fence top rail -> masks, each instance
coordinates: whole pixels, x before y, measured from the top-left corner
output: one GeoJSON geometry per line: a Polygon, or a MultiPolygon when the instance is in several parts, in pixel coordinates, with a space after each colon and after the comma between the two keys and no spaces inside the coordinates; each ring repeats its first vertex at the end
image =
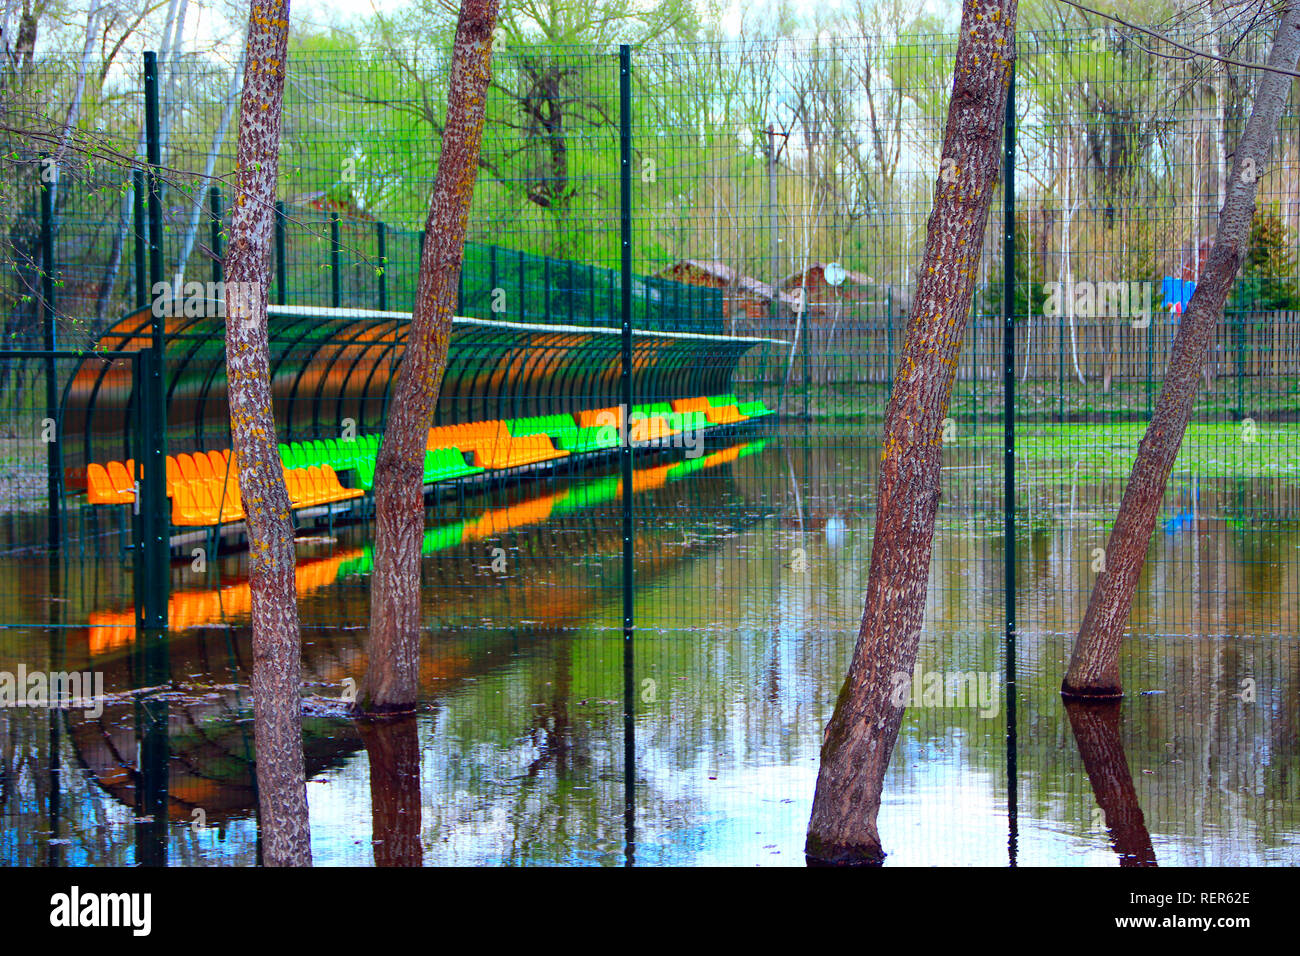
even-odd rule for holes
{"type": "MultiPolygon", "coordinates": [[[[622,335],[622,329],[610,327],[518,322],[455,316],[452,323],[460,325],[538,332],[622,335]]],[[[329,318],[369,318],[385,320],[410,321],[413,316],[410,312],[306,306],[272,305],[268,307],[269,314],[329,318]]],[[[790,341],[773,338],[643,330],[634,328],[631,332],[637,336],[687,340],[762,343],[790,346],[790,341]]]]}
{"type": "Polygon", "coordinates": [[[86,351],[70,350],[0,350],[0,360],[15,359],[38,358],[102,359],[112,361],[134,358],[143,350],[129,350],[106,352],[90,350],[86,351]]]}

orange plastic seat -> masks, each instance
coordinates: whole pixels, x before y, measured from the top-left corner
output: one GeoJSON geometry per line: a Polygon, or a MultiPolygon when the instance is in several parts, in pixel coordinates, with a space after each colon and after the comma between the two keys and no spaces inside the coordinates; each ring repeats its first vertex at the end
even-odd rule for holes
{"type": "Polygon", "coordinates": [[[542,434],[537,434],[499,441],[476,447],[473,452],[475,466],[500,469],[517,467],[563,457],[570,453],[566,450],[556,450],[549,436],[542,434]]]}
{"type": "Polygon", "coordinates": [[[189,481],[181,480],[174,483],[172,491],[172,516],[171,523],[175,526],[203,526],[211,523],[202,512],[194,492],[194,484],[189,481]]]}
{"type": "Polygon", "coordinates": [[[668,425],[666,419],[660,416],[653,416],[646,418],[633,420],[628,439],[633,442],[643,442],[668,437],[674,433],[668,425]]]}
{"type": "Polygon", "coordinates": [[[194,463],[197,476],[204,479],[217,477],[217,473],[213,469],[210,461],[205,453],[196,453],[191,457],[194,463]]]}
{"type": "Polygon", "coordinates": [[[617,428],[621,426],[620,408],[616,406],[604,408],[583,410],[573,414],[579,428],[606,427],[612,427],[617,428]]]}
{"type": "Polygon", "coordinates": [[[677,399],[671,401],[671,407],[674,412],[709,411],[711,407],[708,398],[704,396],[697,397],[677,399]]]}
{"type": "Polygon", "coordinates": [[[746,421],[749,417],[740,413],[737,405],[711,407],[706,412],[706,417],[709,422],[715,424],[728,424],[746,421]]]}
{"type": "Polygon", "coordinates": [[[118,493],[129,495],[129,500],[134,501],[135,482],[131,470],[134,462],[130,461],[125,465],[118,461],[109,461],[106,466],[109,479],[118,493]]]}
{"type": "Polygon", "coordinates": [[[176,456],[177,463],[180,471],[181,477],[190,480],[202,477],[199,473],[192,456],[186,453],[181,453],[176,456]]]}
{"type": "Polygon", "coordinates": [[[341,501],[354,499],[364,496],[364,491],[360,489],[351,489],[343,487],[334,469],[327,464],[320,467],[331,501],[341,501]]]}
{"type": "Polygon", "coordinates": [[[87,497],[90,504],[127,504],[134,501],[134,494],[118,491],[104,466],[94,463],[87,465],[87,497]]]}
{"type": "Polygon", "coordinates": [[[166,496],[172,497],[175,483],[182,480],[183,476],[176,458],[170,455],[165,458],[166,484],[166,496]]]}

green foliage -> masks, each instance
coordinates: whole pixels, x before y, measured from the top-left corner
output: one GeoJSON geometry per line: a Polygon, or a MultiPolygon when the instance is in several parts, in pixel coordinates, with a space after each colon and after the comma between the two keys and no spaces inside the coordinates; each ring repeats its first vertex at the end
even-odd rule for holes
{"type": "Polygon", "coordinates": [[[1267,209],[1257,209],[1250,228],[1247,253],[1241,269],[1240,278],[1234,291],[1234,307],[1240,309],[1264,311],[1300,309],[1300,291],[1296,283],[1297,264],[1293,238],[1275,206],[1267,209]]]}
{"type": "MultiPolygon", "coordinates": [[[[1043,288],[1044,282],[1042,276],[1031,276],[1030,269],[1031,242],[1024,214],[1018,214],[1014,232],[1015,240],[1015,295],[1014,308],[1016,316],[1022,318],[1028,315],[1042,315],[1047,295],[1043,288]]],[[[986,315],[1001,315],[1003,306],[1003,285],[1000,278],[981,288],[978,293],[976,307],[979,312],[986,315]]]]}

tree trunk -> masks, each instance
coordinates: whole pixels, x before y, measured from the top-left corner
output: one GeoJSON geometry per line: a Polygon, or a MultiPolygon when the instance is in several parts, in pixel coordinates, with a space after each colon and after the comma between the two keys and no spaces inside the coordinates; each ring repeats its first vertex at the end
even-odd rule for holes
{"type": "Polygon", "coordinates": [[[248,28],[247,52],[236,154],[236,177],[226,265],[226,355],[232,435],[248,535],[254,660],[251,684],[254,704],[257,779],[264,864],[271,866],[311,865],[301,723],[301,652],[296,598],[294,541],[290,504],[276,442],[269,367],[267,295],[278,164],[289,11],[288,0],[269,0],[253,5],[248,28]]]}
{"type": "Polygon", "coordinates": [[[490,72],[491,45],[498,14],[498,0],[461,0],[449,86],[447,119],[426,229],[412,319],[374,476],[375,528],[367,670],[358,692],[356,712],[373,716],[412,712],[417,699],[420,646],[420,551],[424,522],[422,479],[427,437],[446,364],[469,209],[477,172],[490,72]]]}
{"type": "MultiPolygon", "coordinates": [[[[1258,177],[1263,174],[1293,78],[1272,71],[1262,74],[1252,112],[1238,144],[1215,239],[1209,258],[1177,331],[1152,421],[1143,438],[1104,554],[1105,566],[1095,582],[1061,691],[1066,697],[1101,698],[1122,696],[1118,670],[1118,651],[1169,475],[1190,417],[1200,375],[1229,291],[1240,268],[1255,207],[1258,177]]],[[[1284,11],[1269,59],[1269,66],[1294,71],[1300,51],[1300,2],[1292,0],[1284,11]]]]}
{"type": "Polygon", "coordinates": [[[825,734],[806,847],[810,864],[874,864],[884,859],[876,823],[884,777],[906,707],[892,693],[905,674],[910,685],[924,613],[933,535],[939,495],[942,420],[946,414],[981,253],[986,222],[1002,154],[1002,133],[1017,10],[1017,0],[1002,0],[998,4],[964,5],[939,177],[905,344],[887,414],[878,488],[878,502],[865,610],[849,671],[825,734]]]}
{"type": "Polygon", "coordinates": [[[1120,703],[1116,701],[1071,701],[1064,706],[1091,786],[1103,816],[1099,822],[1108,830],[1122,867],[1156,867],[1155,853],[1138,799],[1120,734],[1120,703]]]}

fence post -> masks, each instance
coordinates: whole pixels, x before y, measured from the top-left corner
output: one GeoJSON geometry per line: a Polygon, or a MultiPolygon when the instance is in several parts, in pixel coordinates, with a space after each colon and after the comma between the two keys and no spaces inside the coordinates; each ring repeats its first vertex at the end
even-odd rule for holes
{"type": "Polygon", "coordinates": [[[1008,848],[1011,865],[1015,866],[1017,847],[1016,662],[1016,625],[1015,414],[1015,178],[1016,120],[1015,105],[1015,60],[1013,51],[1006,102],[1004,138],[1004,160],[1003,205],[1004,209],[1003,306],[1004,530],[1005,680],[1008,793],[1008,848]]]}
{"type": "MultiPolygon", "coordinates": [[[[52,354],[56,347],[55,322],[55,282],[53,190],[56,183],[47,181],[44,174],[41,178],[41,222],[42,298],[41,309],[44,351],[52,354]]],[[[59,548],[61,541],[61,437],[56,430],[53,442],[47,442],[47,515],[49,544],[51,548],[59,548]]],[[[57,424],[59,420],[56,359],[48,353],[45,359],[45,391],[46,413],[57,424]]]]}
{"type": "Polygon", "coordinates": [[[283,201],[277,201],[275,205],[274,228],[274,250],[276,274],[276,300],[278,305],[287,305],[287,277],[285,244],[286,218],[286,208],[283,201]]]}
{"type": "Polygon", "coordinates": [[[147,284],[146,249],[148,243],[145,207],[145,185],[144,170],[135,168],[132,172],[134,232],[134,273],[136,288],[136,305],[139,309],[150,302],[150,291],[147,284]]]}
{"type": "Polygon", "coordinates": [[[224,277],[224,254],[222,246],[222,213],[221,192],[219,186],[211,186],[209,193],[209,201],[211,232],[211,247],[213,255],[212,264],[212,274],[214,282],[222,282],[224,277]]]}
{"type": "Polygon", "coordinates": [[[632,266],[631,177],[632,155],[631,117],[631,54],[629,45],[620,46],[620,221],[621,243],[621,381],[623,441],[621,445],[623,560],[622,575],[623,597],[624,676],[623,711],[626,856],[630,864],[634,852],[633,829],[635,806],[634,668],[633,537],[633,452],[630,440],[630,416],[632,405],[632,266]]]}
{"type": "Polygon", "coordinates": [[[382,311],[387,309],[387,283],[386,224],[381,220],[376,222],[376,247],[379,270],[377,277],[378,303],[378,308],[382,311]]]}
{"type": "MultiPolygon", "coordinates": [[[[140,474],[140,508],[145,537],[139,559],[145,561],[148,574],[145,590],[144,628],[158,633],[167,627],[167,599],[170,581],[168,564],[170,517],[166,509],[165,482],[166,435],[164,325],[162,310],[155,305],[152,311],[152,340],[144,365],[138,393],[145,418],[140,434],[145,444],[136,462],[140,474]]],[[[151,297],[153,288],[164,281],[162,214],[157,171],[161,163],[159,131],[157,60],[153,50],[144,53],[144,84],[146,113],[147,179],[151,297]]]]}
{"type": "Polygon", "coordinates": [[[515,253],[515,262],[519,268],[519,309],[519,321],[528,321],[528,308],[525,307],[529,300],[524,298],[525,293],[524,278],[524,250],[517,250],[515,253]]]}
{"type": "Polygon", "coordinates": [[[330,236],[331,292],[331,303],[334,308],[341,308],[341,228],[339,212],[335,211],[330,214],[330,236]]]}

